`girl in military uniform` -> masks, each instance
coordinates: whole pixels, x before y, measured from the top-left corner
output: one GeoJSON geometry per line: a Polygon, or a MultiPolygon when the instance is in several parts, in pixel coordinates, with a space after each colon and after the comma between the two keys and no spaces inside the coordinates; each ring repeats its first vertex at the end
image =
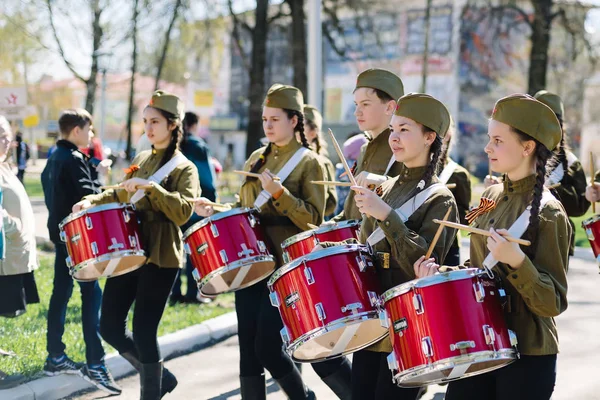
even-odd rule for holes
{"type": "Polygon", "coordinates": [[[490,230],[491,238],[471,234],[470,265],[474,267],[495,267],[493,271],[501,280],[507,295],[505,314],[508,327],[517,334],[520,358],[508,366],[482,375],[451,382],[446,393],[446,400],[491,399],[523,400],[550,399],[554,389],[558,348],[557,332],[554,318],[567,308],[567,267],[571,230],[564,207],[543,185],[548,166],[552,163],[552,150],[559,144],[562,134],[559,121],[549,107],[528,95],[516,94],[501,99],[496,103],[488,128],[489,142],[485,149],[494,171],[505,175],[505,182],[489,187],[482,196],[492,202],[492,207],[476,211],[475,227],[490,230]],[[531,246],[521,249],[518,245],[505,240],[508,230],[529,205],[531,206],[527,229],[523,237],[531,241],[531,246]]]}
{"type": "MultiPolygon", "coordinates": [[[[442,183],[453,184],[457,186],[450,189],[455,198],[458,209],[460,223],[467,224],[466,215],[469,211],[471,199],[471,184],[470,175],[468,171],[449,157],[449,154],[454,143],[452,140],[455,133],[455,128],[454,123],[451,118],[450,128],[443,140],[444,145],[441,158],[442,161],[438,175],[442,183]]],[[[460,235],[457,234],[453,243],[444,261],[444,265],[455,266],[460,265],[460,235]]]]}
{"type": "MultiPolygon", "coordinates": [[[[438,179],[435,174],[441,158],[443,138],[448,130],[450,119],[447,109],[441,102],[426,94],[407,94],[399,99],[390,126],[389,145],[396,161],[403,164],[399,176],[387,180],[374,192],[362,186],[352,188],[356,194],[354,198],[359,213],[366,215],[362,220],[360,242],[370,244],[377,258],[376,269],[380,283],[380,293],[416,278],[413,263],[425,254],[438,228],[433,219],[442,219],[450,208],[449,221],[457,221],[458,211],[453,195],[438,179]],[[422,205],[417,205],[406,221],[393,209],[416,202],[415,196],[423,192],[428,193],[422,205]]],[[[401,388],[392,383],[392,374],[388,367],[386,357],[392,351],[390,342],[388,338],[366,349],[354,353],[352,365],[352,398],[356,400],[375,399],[417,399],[419,388],[401,388]]],[[[432,255],[436,260],[443,260],[448,252],[455,237],[455,230],[444,230],[434,248],[432,255]]],[[[337,244],[324,242],[321,247],[328,247],[337,244]]]]}
{"type": "MultiPolygon", "coordinates": [[[[321,158],[326,174],[326,180],[331,181],[335,181],[335,168],[329,157],[326,144],[322,137],[321,131],[322,127],[322,115],[314,106],[308,105],[304,105],[304,129],[307,140],[310,146],[321,158]]],[[[338,198],[335,186],[326,186],[327,196],[325,211],[325,216],[330,218],[333,214],[337,206],[337,202],[338,198]]],[[[296,138],[299,139],[298,133],[296,138]]]]}
{"type": "Polygon", "coordinates": [[[135,157],[124,182],[120,185],[125,190],[108,190],[100,194],[87,196],[73,207],[74,212],[97,205],[115,202],[125,203],[134,202],[143,227],[141,234],[148,258],[145,265],[133,272],[108,279],[105,285],[101,311],[100,332],[103,338],[114,347],[141,373],[141,400],[160,399],[164,394],[173,390],[177,384],[176,378],[163,366],[157,341],[157,330],[172,286],[178,271],[182,264],[182,241],[179,226],[185,223],[193,213],[193,199],[200,195],[198,173],[194,165],[181,154],[177,147],[182,135],[182,121],[184,113],[184,105],[178,97],[158,90],[144,110],[145,131],[152,145],[152,150],[142,152],[135,157]],[[177,160],[170,164],[174,167],[160,183],[148,178],[173,159],[177,160]],[[134,303],[133,318],[133,334],[126,329],[128,313],[134,303]],[[141,185],[149,185],[150,189],[138,190],[141,185]]]}
{"type": "MultiPolygon", "coordinates": [[[[325,175],[318,155],[311,151],[305,151],[298,164],[283,182],[274,180],[275,175],[270,171],[279,171],[302,147],[309,148],[304,132],[303,97],[298,88],[276,84],[268,90],[263,109],[263,127],[269,143],[264,147],[254,152],[246,162],[244,170],[260,174],[260,178],[247,178],[240,189],[240,201],[235,207],[252,207],[265,189],[270,197],[260,208],[260,219],[272,252],[276,255],[278,266],[283,265],[281,243],[284,239],[309,229],[308,224],[318,225],[322,222],[325,208],[325,190],[323,186],[311,184],[311,180],[323,180],[325,175]],[[295,132],[299,133],[300,143],[295,139],[295,132]]],[[[298,369],[283,349],[280,331],[283,326],[278,310],[270,304],[266,279],[256,284],[235,292],[235,297],[240,353],[240,375],[242,399],[266,399],[264,368],[268,370],[288,397],[293,400],[315,398],[314,393],[305,387],[298,369]]],[[[195,205],[196,213],[202,216],[211,216],[214,210],[206,204],[206,199],[202,198],[195,205]]]]}
{"type": "MultiPolygon", "coordinates": [[[[564,113],[564,106],[561,98],[557,95],[545,90],[541,90],[535,94],[535,98],[552,109],[556,116],[563,131],[560,142],[555,151],[556,156],[558,163],[546,180],[546,186],[550,187],[553,193],[562,204],[569,218],[582,216],[586,213],[590,206],[590,202],[585,198],[585,191],[587,183],[587,179],[581,163],[571,151],[566,143],[566,134],[563,121],[564,113]]],[[[569,254],[574,255],[575,239],[573,234],[569,254]]],[[[573,230],[575,226],[571,219],[568,219],[573,230]]]]}
{"type": "MultiPolygon", "coordinates": [[[[361,152],[353,171],[358,184],[365,187],[377,186],[383,182],[389,177],[396,177],[399,173],[402,166],[398,163],[393,161],[393,155],[388,143],[390,134],[389,123],[396,107],[396,100],[404,95],[403,83],[399,77],[392,72],[382,69],[369,69],[359,73],[353,95],[356,108],[354,113],[360,130],[365,131],[369,142],[361,148],[361,152]]],[[[362,217],[358,211],[354,199],[355,193],[351,191],[346,198],[343,212],[334,217],[332,221],[337,222],[347,220],[360,220],[362,217]]]]}

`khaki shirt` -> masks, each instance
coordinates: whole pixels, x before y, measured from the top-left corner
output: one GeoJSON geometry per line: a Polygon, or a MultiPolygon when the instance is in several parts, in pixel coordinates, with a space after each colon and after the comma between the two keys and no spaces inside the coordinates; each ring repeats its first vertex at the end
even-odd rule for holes
{"type": "Polygon", "coordinates": [[[580,161],[576,161],[568,167],[560,183],[560,185],[553,189],[553,193],[561,202],[569,217],[578,217],[584,215],[590,207],[590,204],[585,197],[585,193],[587,185],[587,179],[580,161]]]}
{"type": "MultiPolygon", "coordinates": [[[[141,222],[141,236],[148,258],[147,263],[152,263],[164,268],[181,268],[183,258],[182,235],[179,227],[189,220],[193,212],[193,205],[192,200],[200,196],[200,188],[198,172],[193,163],[187,160],[180,164],[159,184],[152,183],[152,189],[146,190],[146,195],[135,204],[136,209],[141,222]]],[[[131,163],[139,166],[139,170],[127,175],[125,179],[138,178],[147,179],[157,170],[165,150],[161,149],[140,152],[131,163]]],[[[127,203],[134,194],[123,190],[107,190],[100,194],[84,197],[94,205],[116,202],[127,203]]],[[[181,154],[177,150],[175,154],[181,154]]]]}
{"type": "MultiPolygon", "coordinates": [[[[459,165],[458,165],[453,173],[450,177],[447,183],[450,184],[456,184],[456,187],[450,190],[454,196],[457,204],[460,223],[468,225],[465,216],[469,211],[471,199],[471,185],[470,174],[466,169],[459,165]]],[[[457,234],[452,246],[453,247],[460,247],[459,244],[460,235],[457,234]]]]}
{"type": "MultiPolygon", "coordinates": [[[[361,148],[361,152],[358,158],[354,175],[358,175],[360,172],[365,171],[376,174],[384,175],[391,158],[393,154],[388,142],[390,134],[390,130],[386,129],[379,135],[365,144],[361,148]]],[[[344,204],[344,211],[332,219],[336,222],[347,220],[360,220],[362,217],[355,204],[354,199],[355,193],[351,190],[348,195],[344,204]]],[[[386,176],[394,177],[399,174],[402,164],[395,161],[386,176]]]]}
{"type": "MultiPolygon", "coordinates": [[[[549,355],[558,353],[558,338],[554,318],[567,309],[567,271],[569,243],[572,232],[564,208],[558,200],[550,200],[540,211],[540,219],[534,261],[527,256],[519,269],[513,271],[507,264],[499,263],[493,270],[502,280],[510,305],[506,317],[508,327],[517,334],[519,351],[525,355],[549,355]]],[[[487,230],[491,227],[498,229],[508,229],[521,214],[530,203],[536,179],[535,174],[521,180],[512,182],[506,177],[505,182],[489,187],[481,196],[496,201],[496,208],[478,217],[473,223],[474,227],[487,230]]],[[[487,237],[480,235],[471,235],[470,254],[470,266],[479,268],[488,254],[487,237]]]]}
{"type": "MultiPolygon", "coordinates": [[[[265,231],[270,249],[275,253],[279,266],[283,265],[281,243],[288,238],[296,234],[309,229],[308,224],[319,225],[323,222],[326,199],[326,192],[324,186],[309,183],[313,180],[323,180],[326,175],[319,156],[314,151],[309,151],[303,157],[299,164],[282,183],[284,187],[284,192],[277,200],[271,199],[260,209],[260,219],[265,231]]],[[[259,172],[269,169],[272,173],[277,174],[302,145],[293,139],[289,144],[279,147],[273,144],[271,150],[259,172]]],[[[257,197],[263,189],[259,179],[246,179],[240,188],[240,201],[233,207],[253,207],[257,197]]],[[[264,147],[255,151],[245,163],[244,170],[249,171],[253,165],[264,151],[264,147]]]]}
{"type": "MultiPolygon", "coordinates": [[[[393,287],[416,278],[413,265],[416,260],[426,253],[439,226],[432,219],[442,219],[450,207],[451,211],[448,220],[454,222],[458,222],[458,211],[454,198],[449,189],[444,188],[431,196],[417,209],[405,223],[395,211],[390,212],[389,216],[382,222],[365,215],[362,221],[360,233],[360,242],[364,244],[370,235],[380,226],[385,234],[385,239],[377,243],[373,249],[377,254],[376,270],[379,278],[380,286],[380,294],[393,287]],[[385,253],[389,254],[389,266],[385,265],[383,257],[385,253]]],[[[381,186],[383,193],[381,198],[395,210],[411,199],[419,191],[413,192],[427,167],[414,168],[410,169],[402,166],[400,175],[385,182],[381,186]]],[[[456,230],[447,228],[443,230],[439,239],[435,246],[432,254],[438,261],[444,259],[450,248],[455,238],[456,230]]],[[[386,352],[391,352],[391,344],[388,337],[369,347],[369,351],[386,352]]],[[[439,181],[436,176],[428,186],[439,181]]],[[[324,248],[333,245],[333,243],[325,243],[324,248]]]]}
{"type": "MultiPolygon", "coordinates": [[[[325,216],[329,216],[334,213],[337,206],[338,197],[336,187],[332,185],[328,185],[326,188],[326,197],[325,216]]],[[[336,176],[335,173],[335,168],[333,164],[329,158],[324,154],[320,154],[319,156],[322,162],[323,168],[326,174],[326,180],[331,181],[335,181],[336,176]]]]}

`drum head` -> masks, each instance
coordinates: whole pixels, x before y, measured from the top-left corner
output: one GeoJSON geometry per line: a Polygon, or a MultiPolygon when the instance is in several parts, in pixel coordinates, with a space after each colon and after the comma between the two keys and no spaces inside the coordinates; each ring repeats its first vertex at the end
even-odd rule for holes
{"type": "Polygon", "coordinates": [[[273,256],[257,256],[244,259],[213,271],[213,272],[202,279],[198,284],[200,292],[205,295],[212,296],[224,293],[236,291],[250,286],[270,276],[275,268],[275,261],[273,256]]]}
{"type": "Polygon", "coordinates": [[[514,349],[506,349],[495,352],[491,351],[484,351],[442,360],[436,362],[432,364],[418,367],[396,374],[394,378],[399,386],[406,387],[418,387],[426,385],[446,382],[469,377],[489,372],[506,366],[516,360],[517,354],[514,349]]]}
{"type": "Polygon", "coordinates": [[[77,281],[85,282],[98,280],[100,278],[105,277],[109,278],[125,274],[133,271],[141,267],[146,262],[147,258],[143,251],[124,251],[110,254],[87,261],[72,268],[72,277],[77,281]]]}
{"type": "Polygon", "coordinates": [[[295,361],[302,362],[313,362],[336,358],[348,354],[355,352],[377,342],[388,334],[388,330],[382,327],[378,318],[377,312],[372,311],[359,314],[333,322],[324,327],[300,337],[289,345],[288,352],[295,361]]]}

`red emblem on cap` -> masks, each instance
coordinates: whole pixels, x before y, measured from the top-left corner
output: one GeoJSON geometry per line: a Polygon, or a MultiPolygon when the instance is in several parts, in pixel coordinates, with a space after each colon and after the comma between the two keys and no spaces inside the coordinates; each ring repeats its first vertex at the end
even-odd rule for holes
{"type": "Polygon", "coordinates": [[[268,104],[270,103],[270,99],[268,98],[267,98],[265,103],[268,104]]]}
{"type": "Polygon", "coordinates": [[[152,106],[154,105],[154,100],[152,97],[149,104],[152,106]]]}

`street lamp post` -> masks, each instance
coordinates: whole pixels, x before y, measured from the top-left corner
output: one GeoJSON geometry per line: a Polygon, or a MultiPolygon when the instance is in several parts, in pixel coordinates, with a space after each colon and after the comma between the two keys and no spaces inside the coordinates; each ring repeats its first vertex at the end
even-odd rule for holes
{"type": "Polygon", "coordinates": [[[309,103],[313,105],[318,109],[322,111],[322,86],[323,82],[322,59],[322,36],[321,13],[322,0],[308,0],[308,90],[308,97],[309,103]]]}
{"type": "Polygon", "coordinates": [[[106,75],[107,71],[105,67],[102,70],[101,94],[101,109],[100,124],[100,128],[97,137],[102,140],[104,136],[105,132],[106,105],[106,96],[107,80],[106,75]]]}

